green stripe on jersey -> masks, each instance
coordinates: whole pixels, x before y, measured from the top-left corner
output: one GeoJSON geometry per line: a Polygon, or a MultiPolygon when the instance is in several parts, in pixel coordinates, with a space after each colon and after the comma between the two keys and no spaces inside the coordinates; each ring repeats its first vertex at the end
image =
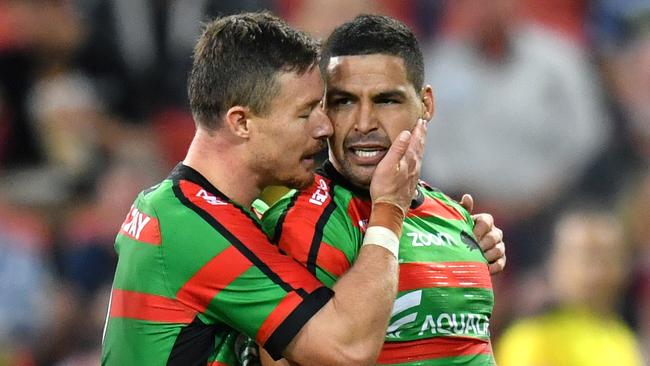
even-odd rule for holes
{"type": "Polygon", "coordinates": [[[106,364],[109,359],[111,365],[166,365],[173,345],[181,329],[177,324],[171,324],[155,323],[147,321],[123,318],[110,318],[103,345],[102,358],[102,364],[106,364]]]}
{"type": "Polygon", "coordinates": [[[395,364],[390,364],[394,366],[451,366],[455,365],[472,366],[495,366],[495,361],[492,355],[481,354],[477,355],[472,355],[451,357],[441,358],[433,360],[427,360],[417,361],[395,364]]]}
{"type": "Polygon", "coordinates": [[[142,243],[130,238],[125,235],[119,234],[116,240],[115,246],[119,253],[118,262],[113,285],[115,288],[170,297],[172,295],[166,282],[163,270],[163,265],[161,247],[142,243]]]}
{"type": "Polygon", "coordinates": [[[214,304],[220,304],[220,306],[209,306],[205,313],[210,316],[216,318],[232,327],[236,325],[243,333],[254,337],[261,326],[265,319],[265,315],[270,314],[282,300],[286,292],[278,286],[269,282],[268,278],[259,268],[252,266],[228,285],[228,291],[221,291],[213,300],[214,304]],[[215,311],[215,309],[228,309],[228,316],[226,317],[220,312],[215,311]],[[255,298],[250,298],[251,288],[255,288],[255,298]]]}

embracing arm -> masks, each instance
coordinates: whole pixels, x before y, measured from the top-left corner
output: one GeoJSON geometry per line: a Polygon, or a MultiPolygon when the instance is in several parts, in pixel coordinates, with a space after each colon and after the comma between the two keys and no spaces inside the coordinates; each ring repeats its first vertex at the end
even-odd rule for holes
{"type": "MultiPolygon", "coordinates": [[[[503,240],[503,231],[495,226],[493,215],[486,213],[479,213],[471,216],[475,223],[473,232],[478,241],[479,246],[488,262],[489,272],[493,275],[500,273],[504,270],[506,263],[506,249],[503,240]]],[[[473,210],[474,202],[471,195],[465,193],[459,203],[471,214],[473,210]]]]}

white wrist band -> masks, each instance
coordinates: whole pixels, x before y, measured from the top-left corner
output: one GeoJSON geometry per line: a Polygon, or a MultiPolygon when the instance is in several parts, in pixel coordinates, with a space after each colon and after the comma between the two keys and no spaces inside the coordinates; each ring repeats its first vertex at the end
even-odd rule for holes
{"type": "Polygon", "coordinates": [[[365,245],[377,245],[385,248],[391,252],[398,259],[399,245],[399,239],[395,233],[389,229],[382,226],[372,226],[367,229],[364,237],[362,246],[365,245]]]}

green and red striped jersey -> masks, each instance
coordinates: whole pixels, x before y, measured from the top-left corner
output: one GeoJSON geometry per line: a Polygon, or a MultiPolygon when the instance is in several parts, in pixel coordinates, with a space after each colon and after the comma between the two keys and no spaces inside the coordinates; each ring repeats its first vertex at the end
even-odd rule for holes
{"type": "Polygon", "coordinates": [[[117,236],[115,245],[119,258],[112,291],[102,349],[102,365],[235,365],[234,341],[239,331],[261,343],[273,357],[280,358],[284,349],[306,322],[331,298],[333,293],[302,266],[270,244],[257,219],[252,213],[232,202],[192,168],[179,164],[166,180],[139,194],[117,236]]]}
{"type": "MultiPolygon", "coordinates": [[[[391,365],[489,365],[494,363],[490,342],[489,325],[494,299],[487,262],[473,235],[473,222],[468,212],[456,202],[422,182],[418,186],[418,194],[405,218],[399,252],[400,273],[398,297],[395,302],[384,345],[377,363],[391,365]]],[[[302,263],[324,283],[330,286],[350,267],[358,255],[371,211],[371,202],[368,192],[352,185],[327,161],[317,172],[313,185],[307,190],[288,194],[265,213],[262,224],[265,231],[280,248],[302,263]]]]}

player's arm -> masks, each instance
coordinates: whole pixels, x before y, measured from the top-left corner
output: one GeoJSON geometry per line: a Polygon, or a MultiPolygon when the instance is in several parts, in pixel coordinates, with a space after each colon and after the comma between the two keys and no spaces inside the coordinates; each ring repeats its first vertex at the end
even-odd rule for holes
{"type": "Polygon", "coordinates": [[[260,348],[260,361],[262,366],[292,366],[292,364],[287,360],[283,358],[283,359],[275,361],[263,348],[260,348]]]}
{"type": "MultiPolygon", "coordinates": [[[[470,216],[474,221],[474,227],[473,232],[478,241],[479,245],[487,260],[490,274],[494,275],[503,271],[506,264],[506,249],[503,240],[503,231],[495,226],[493,215],[486,213],[480,213],[470,216]]],[[[472,213],[474,204],[472,196],[466,193],[461,199],[460,204],[470,213],[472,213]]]]}
{"type": "Polygon", "coordinates": [[[402,221],[412,199],[419,174],[425,128],[425,124],[419,121],[411,137],[404,131],[394,143],[386,156],[376,168],[370,189],[373,205],[373,209],[364,241],[357,260],[347,273],[340,278],[333,288],[335,295],[305,325],[285,349],[284,356],[291,361],[304,365],[373,365],[383,342],[394,299],[396,295],[398,278],[397,243],[401,233],[402,221]]]}

